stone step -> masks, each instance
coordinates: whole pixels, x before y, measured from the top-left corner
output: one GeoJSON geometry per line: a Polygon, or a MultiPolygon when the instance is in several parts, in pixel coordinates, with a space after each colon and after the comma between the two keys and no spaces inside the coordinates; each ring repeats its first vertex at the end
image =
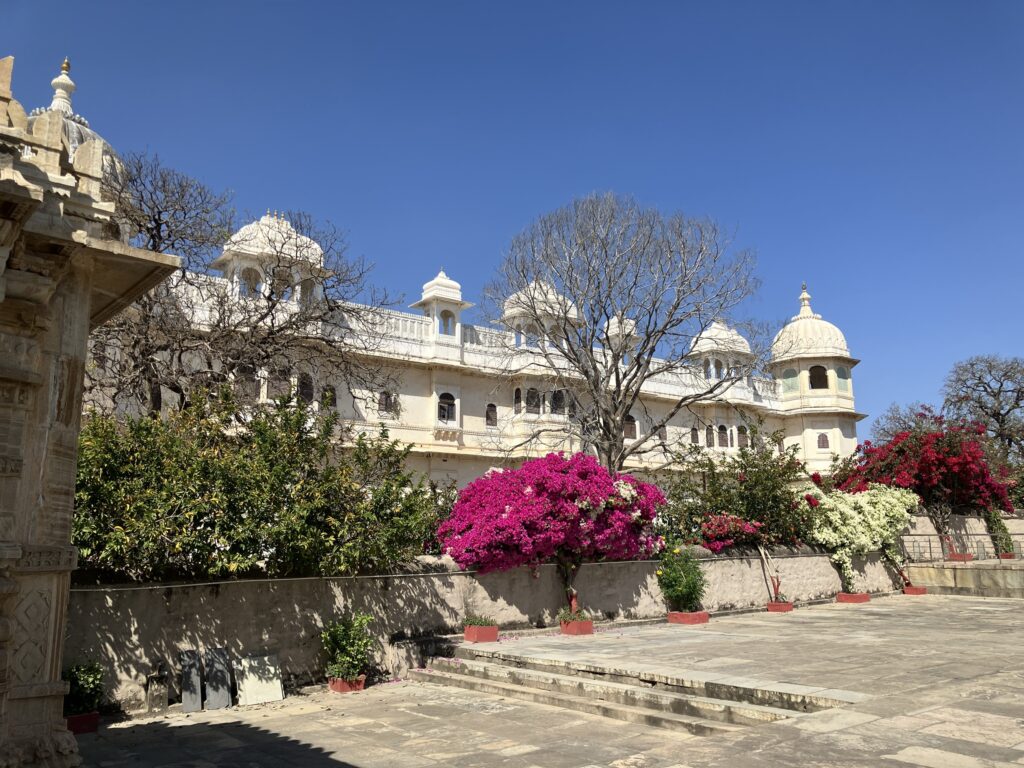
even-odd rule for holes
{"type": "Polygon", "coordinates": [[[810,686],[743,680],[704,670],[685,670],[668,674],[614,668],[575,661],[566,661],[548,658],[533,658],[475,646],[458,645],[454,652],[455,657],[464,661],[476,661],[536,671],[643,687],[704,698],[746,703],[805,713],[841,707],[862,699],[862,696],[844,697],[842,692],[835,692],[810,686]]]}
{"type": "Polygon", "coordinates": [[[743,730],[744,726],[723,722],[717,722],[691,716],[659,711],[575,695],[532,688],[439,670],[412,670],[409,674],[410,679],[430,684],[449,685],[469,690],[611,718],[628,722],[678,731],[682,731],[701,736],[730,734],[743,730]]]}
{"type": "Polygon", "coordinates": [[[431,664],[433,670],[541,690],[551,691],[619,704],[690,716],[712,721],[746,725],[756,725],[801,715],[795,712],[775,707],[704,697],[653,688],[645,684],[636,685],[533,670],[488,662],[441,658],[435,658],[431,664]]]}

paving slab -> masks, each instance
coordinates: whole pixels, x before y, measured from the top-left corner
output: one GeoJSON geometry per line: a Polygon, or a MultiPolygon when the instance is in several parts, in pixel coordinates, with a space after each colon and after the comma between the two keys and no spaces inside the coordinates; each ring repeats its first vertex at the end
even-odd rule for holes
{"type": "Polygon", "coordinates": [[[512,658],[575,662],[668,675],[752,681],[792,694],[846,696],[847,705],[792,720],[744,728],[740,732],[713,737],[691,736],[471,691],[420,683],[401,682],[373,686],[363,693],[336,695],[317,687],[272,704],[189,714],[174,712],[160,718],[103,725],[99,733],[80,740],[85,764],[161,768],[205,768],[209,766],[307,766],[311,768],[418,768],[422,766],[573,768],[620,766],[627,768],[791,768],[797,766],[877,766],[881,768],[1020,768],[1024,763],[1024,600],[930,596],[876,599],[865,606],[813,606],[781,617],[752,614],[713,619],[710,633],[677,625],[647,626],[598,633],[588,639],[535,636],[489,646],[512,658]]]}

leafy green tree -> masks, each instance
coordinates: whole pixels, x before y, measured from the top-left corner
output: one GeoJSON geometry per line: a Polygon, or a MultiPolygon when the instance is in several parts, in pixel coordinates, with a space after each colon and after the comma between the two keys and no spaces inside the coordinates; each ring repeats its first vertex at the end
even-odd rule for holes
{"type": "Polygon", "coordinates": [[[227,393],[217,398],[202,397],[164,419],[131,418],[121,421],[97,414],[87,418],[82,428],[73,542],[80,548],[81,566],[106,578],[137,580],[191,579],[240,575],[298,576],[343,574],[390,569],[422,552],[437,525],[436,497],[421,479],[404,468],[409,448],[389,438],[386,431],[375,437],[358,436],[353,444],[338,452],[339,425],[335,413],[318,411],[300,402],[286,401],[240,413],[227,393]]]}
{"type": "Polygon", "coordinates": [[[807,513],[797,504],[795,485],[806,477],[804,467],[798,456],[799,449],[796,445],[780,451],[781,433],[773,433],[765,439],[758,428],[752,426],[750,444],[722,457],[699,446],[691,446],[676,457],[675,464],[680,471],[673,475],[667,486],[668,510],[660,516],[661,532],[669,541],[697,542],[701,541],[701,523],[708,517],[723,513],[761,524],[760,535],[765,543],[793,543],[803,540],[808,529],[807,513]]]}

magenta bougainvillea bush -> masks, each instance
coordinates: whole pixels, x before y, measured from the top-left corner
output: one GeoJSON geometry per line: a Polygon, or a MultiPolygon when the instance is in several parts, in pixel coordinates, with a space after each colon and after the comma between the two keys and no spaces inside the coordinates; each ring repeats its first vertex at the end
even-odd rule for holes
{"type": "Polygon", "coordinates": [[[555,561],[559,566],[571,600],[575,594],[571,584],[578,566],[584,561],[634,559],[651,556],[662,548],[663,542],[653,531],[654,518],[666,499],[657,487],[628,475],[610,473],[591,455],[555,453],[524,463],[520,468],[486,473],[461,491],[449,519],[439,527],[438,537],[445,551],[463,568],[472,568],[484,573],[555,561]]]}
{"type": "Polygon", "coordinates": [[[758,545],[761,541],[761,534],[762,522],[749,522],[735,515],[724,513],[707,515],[701,522],[702,545],[716,554],[731,546],[758,545]]]}

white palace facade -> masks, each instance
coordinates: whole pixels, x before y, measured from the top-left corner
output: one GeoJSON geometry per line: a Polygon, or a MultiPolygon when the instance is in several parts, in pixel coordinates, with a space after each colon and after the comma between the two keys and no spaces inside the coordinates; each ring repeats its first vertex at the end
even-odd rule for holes
{"type": "MultiPolygon", "coordinates": [[[[578,450],[578,439],[559,427],[570,417],[566,394],[552,389],[549,369],[524,334],[466,323],[462,316],[472,305],[464,300],[460,284],[442,271],[424,285],[420,299],[406,312],[375,308],[374,344],[357,345],[388,369],[394,384],[385,392],[356,391],[329,376],[293,371],[292,385],[306,398],[334,403],[341,416],[356,432],[374,432],[383,424],[391,436],[411,445],[413,467],[436,481],[464,485],[493,467],[513,463],[554,450],[578,450]]],[[[851,371],[858,361],[850,355],[843,333],[812,310],[806,285],[799,296],[799,312],[775,335],[767,368],[770,376],[741,378],[711,400],[699,402],[675,415],[661,433],[659,443],[669,450],[696,444],[724,455],[748,443],[751,425],[760,422],[762,433],[783,432],[785,445],[797,445],[810,470],[827,469],[834,455],[848,456],[857,446],[856,422],[864,416],[856,412],[851,371]]],[[[647,431],[642,420],[663,415],[686,393],[706,390],[711,382],[744,365],[752,356],[750,344],[735,330],[714,321],[691,347],[692,372],[651,379],[642,390],[642,410],[625,429],[627,441],[647,431]]],[[[257,294],[271,266],[280,262],[280,247],[261,252],[261,243],[276,244],[301,238],[284,218],[269,214],[241,229],[214,263],[228,289],[240,297],[257,294]]],[[[635,459],[628,468],[647,473],[663,468],[671,454],[660,448],[635,459]]],[[[295,270],[294,302],[316,299],[308,268],[295,270]]],[[[273,394],[263,372],[258,384],[262,400],[273,394]]],[[[320,267],[313,256],[312,274],[320,267]]],[[[304,252],[319,253],[315,245],[304,252]]]]}
{"type": "MultiPolygon", "coordinates": [[[[389,391],[361,391],[321,370],[290,370],[290,384],[301,397],[337,408],[341,419],[357,432],[372,432],[384,425],[392,437],[412,445],[412,467],[436,481],[464,485],[493,467],[513,463],[554,450],[580,450],[579,440],[563,427],[572,416],[566,390],[553,389],[549,369],[510,312],[504,319],[509,331],[467,323],[462,316],[472,305],[463,299],[461,285],[442,271],[424,285],[420,299],[406,312],[374,308],[372,322],[349,330],[373,336],[372,343],[353,345],[390,372],[389,391]]],[[[775,336],[763,377],[748,376],[721,390],[713,399],[698,402],[676,414],[658,436],[658,449],[640,455],[626,468],[649,473],[664,468],[674,450],[695,444],[722,455],[748,444],[751,424],[760,424],[763,433],[783,432],[785,445],[796,445],[810,470],[827,469],[834,455],[848,456],[857,446],[856,424],[863,416],[855,411],[852,371],[855,365],[842,332],[813,311],[806,286],[799,296],[799,311],[775,336]]],[[[322,300],[323,252],[318,244],[299,234],[285,218],[269,214],[235,232],[211,267],[221,275],[193,275],[177,284],[200,329],[215,310],[203,306],[205,295],[236,302],[257,301],[268,281],[280,288],[282,253],[286,256],[290,298],[278,304],[276,312],[298,311],[303,304],[322,300]]],[[[650,431],[651,418],[660,420],[682,396],[708,389],[709,383],[749,366],[753,358],[749,341],[723,323],[714,322],[695,340],[685,372],[653,378],[643,386],[639,411],[631,416],[624,431],[627,442],[650,431]]],[[[88,141],[100,147],[104,164],[117,161],[114,151],[70,106],[74,88],[66,64],[54,82],[54,103],[31,114],[28,123],[58,112],[69,158],[88,141]]],[[[280,372],[259,371],[254,374],[252,394],[265,401],[280,393],[280,372]]]]}

